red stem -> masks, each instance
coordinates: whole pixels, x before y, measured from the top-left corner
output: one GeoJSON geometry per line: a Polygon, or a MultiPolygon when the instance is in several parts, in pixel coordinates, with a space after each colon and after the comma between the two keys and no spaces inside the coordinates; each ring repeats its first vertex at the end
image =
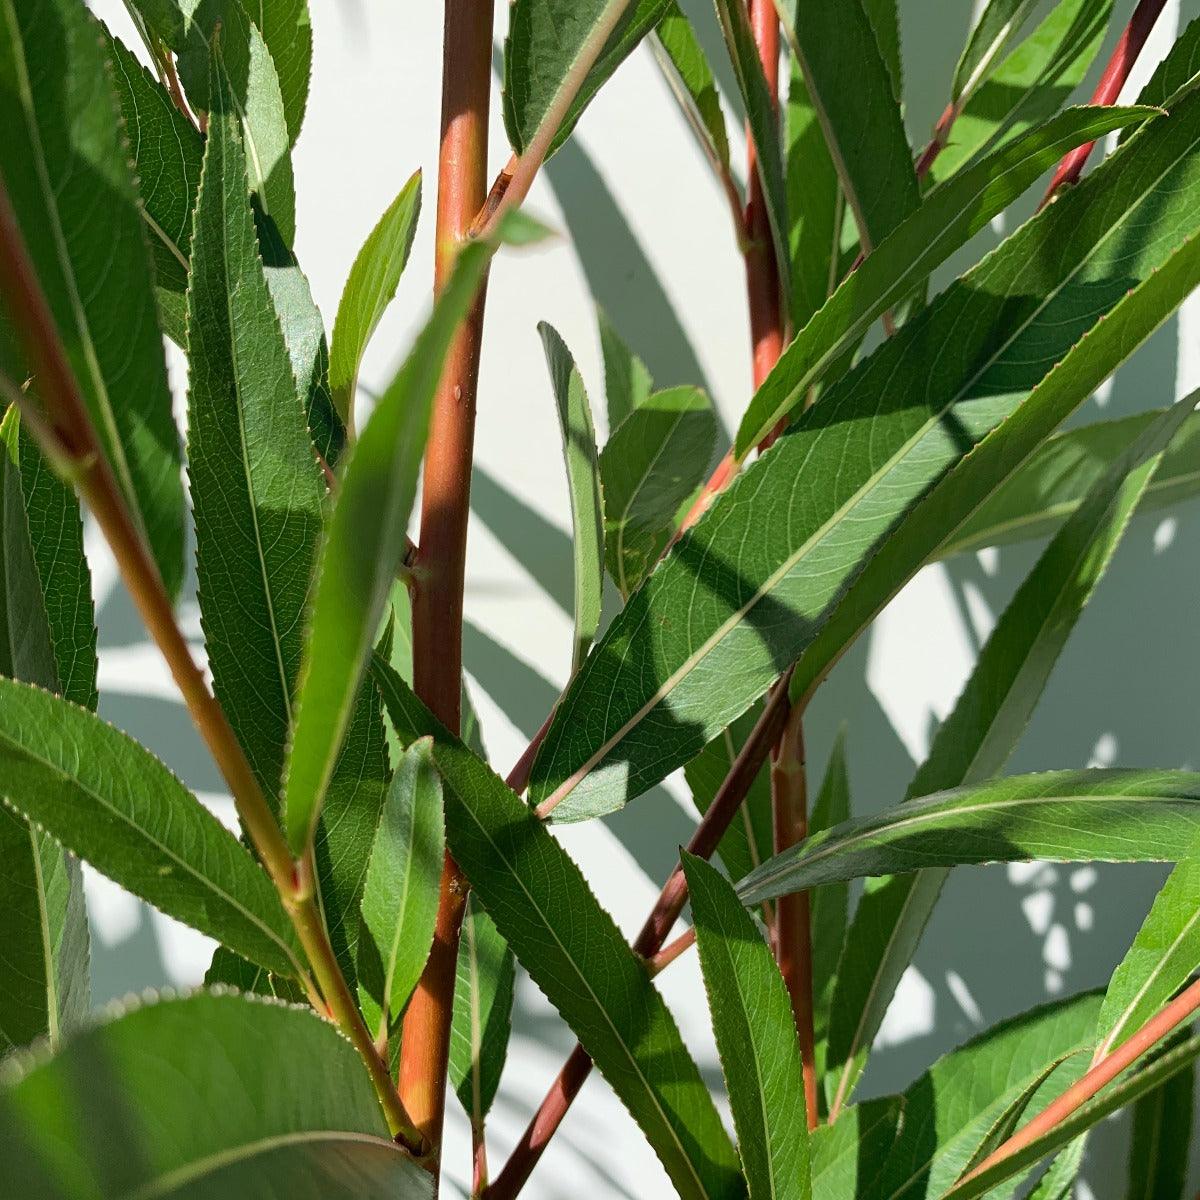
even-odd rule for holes
{"type": "MultiPolygon", "coordinates": [[[[452,732],[460,727],[462,610],[475,409],[485,296],[483,287],[451,348],[434,404],[424,467],[423,501],[413,607],[414,691],[452,732]]],[[[441,290],[487,192],[487,145],[493,17],[493,0],[445,0],[442,110],[435,251],[435,292],[441,290]]],[[[427,1142],[434,1148],[428,1164],[436,1175],[444,1114],[446,1075],[458,945],[468,884],[449,854],[445,855],[433,948],[404,1018],[399,1082],[400,1094],[427,1142]]]]}
{"type": "MultiPolygon", "coordinates": [[[[780,735],[788,714],[787,690],[791,675],[789,670],[777,684],[727,776],[688,844],[687,851],[703,858],[711,857],[780,735]]],[[[512,1200],[524,1186],[590,1072],[593,1062],[582,1045],[577,1044],[565,1063],[514,1150],[485,1194],[488,1200],[512,1200]]],[[[686,934],[671,947],[677,952],[664,962],[656,959],[686,900],[686,879],[678,866],[670,876],[634,944],[634,950],[645,959],[654,974],[686,948],[686,934]]]]}
{"type": "MultiPolygon", "coordinates": [[[[1165,0],[1140,0],[1120,38],[1091,98],[1090,104],[1105,106],[1115,103],[1165,4],[1165,0]]],[[[1094,141],[1077,147],[1064,156],[1053,176],[1040,206],[1045,206],[1061,188],[1077,181],[1095,145],[1094,141]]]]}

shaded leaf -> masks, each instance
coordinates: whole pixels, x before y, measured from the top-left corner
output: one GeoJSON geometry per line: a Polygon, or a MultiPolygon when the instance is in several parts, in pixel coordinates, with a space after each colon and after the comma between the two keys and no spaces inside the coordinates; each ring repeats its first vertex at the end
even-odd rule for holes
{"type": "Polygon", "coordinates": [[[779,6],[784,31],[802,70],[844,192],[857,222],[862,248],[869,253],[918,205],[918,192],[911,155],[895,95],[896,85],[862,0],[845,0],[836,6],[793,0],[779,6]]]}
{"type": "Polygon", "coordinates": [[[720,1123],[707,1088],[682,1041],[674,1021],[645,970],[608,914],[601,908],[576,864],[525,804],[456,739],[447,733],[389,666],[376,655],[371,668],[401,740],[433,735],[434,759],[443,781],[449,849],[530,977],[562,1015],[646,1135],[681,1197],[738,1196],[742,1187],[734,1151],[720,1123]]]}
{"type": "Polygon", "coordinates": [[[1010,43],[1016,36],[1036,5],[1036,0],[989,0],[972,29],[956,67],[951,90],[951,101],[960,106],[978,87],[1010,43]]]}
{"type": "Polygon", "coordinates": [[[149,903],[279,974],[293,974],[298,970],[299,954],[294,934],[273,886],[246,848],[207,811],[159,761],[130,738],[86,711],[34,687],[0,678],[0,789],[3,799],[77,855],[149,903]]]}
{"type": "Polygon", "coordinates": [[[536,139],[546,142],[551,153],[567,139],[587,104],[634,48],[660,21],[670,0],[513,0],[510,11],[504,58],[503,117],[512,148],[520,155],[536,139]],[[599,44],[598,55],[583,81],[572,78],[579,61],[594,50],[599,44]]]}
{"type": "Polygon", "coordinates": [[[458,954],[449,1057],[449,1079],[474,1129],[481,1129],[496,1095],[507,1052],[511,1028],[515,970],[515,960],[511,949],[473,893],[468,899],[458,954]]]}
{"type": "Polygon", "coordinates": [[[387,792],[372,852],[362,899],[362,917],[371,940],[360,940],[360,980],[382,1010],[382,1031],[386,1033],[389,1021],[400,1015],[418,981],[432,945],[438,908],[438,888],[444,851],[444,823],[440,782],[433,764],[431,741],[419,740],[407,750],[397,766],[387,792]],[[361,965],[368,946],[379,970],[367,970],[361,965]]]}
{"type": "Polygon", "coordinates": [[[408,181],[368,236],[355,259],[343,290],[334,326],[329,372],[335,406],[343,422],[348,422],[353,405],[362,355],[387,306],[394,297],[411,248],[420,208],[421,175],[418,170],[408,181]]]}
{"type": "Polygon", "coordinates": [[[599,457],[599,468],[605,512],[605,560],[621,594],[626,598],[655,566],[675,529],[680,508],[688,503],[705,478],[716,437],[716,419],[707,396],[697,388],[681,387],[655,393],[634,410],[612,434],[599,457]]]}
{"type": "Polygon", "coordinates": [[[1184,88],[1194,83],[1200,70],[1200,18],[1190,22],[1179,35],[1138,96],[1138,103],[1152,105],[1172,106],[1184,88]]]}
{"type": "Polygon", "coordinates": [[[1186,1189],[1191,1145],[1195,1081],[1195,1067],[1189,1065],[1167,1080],[1163,1085],[1138,1100],[1133,1107],[1133,1129],[1129,1160],[1128,1200],[1182,1200],[1186,1189]]]}
{"type": "Polygon", "coordinates": [[[615,810],[696,753],[803,653],[792,688],[803,696],[877,611],[993,489],[1189,293],[1197,278],[1195,233],[1200,219],[1200,102],[1192,95],[1166,120],[1155,121],[947,291],[836,385],[722,494],[619,613],[562,700],[533,768],[531,794],[536,804],[557,803],[556,819],[579,819],[615,810]],[[1153,221],[1156,235],[1131,241],[1115,231],[1153,221]],[[828,473],[838,487],[813,490],[804,482],[828,473]],[[937,484],[974,447],[950,488],[937,484]],[[1088,339],[1080,341],[1104,313],[1118,306],[1088,339]],[[1028,274],[1030,261],[1039,264],[1036,286],[1028,274]],[[1078,352],[1048,374],[1078,341],[1078,352]],[[1032,404],[1028,393],[1048,375],[1032,404]],[[1004,435],[984,440],[1003,422],[1004,435]],[[932,489],[932,496],[899,522],[932,489]]]}
{"type": "Polygon", "coordinates": [[[592,415],[582,378],[566,345],[551,326],[544,322],[537,327],[542,340],[558,414],[572,515],[574,580],[574,636],[572,670],[577,671],[586,656],[599,628],[602,598],[605,544],[604,503],[601,493],[600,474],[592,415]]]}
{"type": "Polygon", "coordinates": [[[738,885],[744,903],[751,904],[827,882],[917,870],[923,867],[1034,860],[1135,862],[1172,861],[1191,840],[1200,816],[1200,776],[1188,772],[1097,769],[1013,776],[911,800],[875,816],[852,821],[776,856],[738,885]]]}
{"type": "Polygon", "coordinates": [[[72,1036],[56,1056],[29,1065],[0,1092],[0,1152],[4,1156],[6,1185],[15,1195],[78,1200],[122,1200],[133,1195],[211,1200],[229,1196],[298,1197],[302,1200],[428,1200],[433,1179],[392,1143],[366,1072],[351,1045],[329,1024],[307,1010],[231,994],[198,993],[184,999],[161,999],[72,1036]]]}
{"type": "MultiPolygon", "coordinates": [[[[173,419],[154,301],[149,250],[109,67],[96,23],[78,0],[3,0],[0,18],[0,170],[38,277],[99,440],[133,518],[147,540],[170,594],[177,594],[183,578],[183,504],[179,440],[173,419]]],[[[28,374],[9,328],[0,323],[0,363],[12,379],[22,382],[28,374]]]]}
{"type": "Polygon", "coordinates": [[[860,1200],[869,1194],[869,1187],[878,1182],[901,1126],[902,1107],[900,1098],[893,1096],[871,1100],[846,1109],[834,1124],[823,1123],[810,1134],[810,1161],[813,1195],[823,1200],[860,1200]]]}
{"type": "Polygon", "coordinates": [[[738,1149],[746,1175],[751,1200],[767,1197],[809,1198],[812,1194],[801,1060],[791,1002],[771,952],[727,881],[704,860],[684,852],[682,857],[709,1006],[738,1137],[738,1149]]]}

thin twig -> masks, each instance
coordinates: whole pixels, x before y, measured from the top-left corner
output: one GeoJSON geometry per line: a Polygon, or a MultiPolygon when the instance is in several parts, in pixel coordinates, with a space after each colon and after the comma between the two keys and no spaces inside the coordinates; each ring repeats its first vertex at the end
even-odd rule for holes
{"type": "Polygon", "coordinates": [[[72,463],[71,477],[104,532],[133,601],[168,666],[194,722],[229,787],[240,820],[279,893],[316,978],[328,1010],[359,1051],[370,1072],[394,1135],[417,1154],[422,1142],[395,1090],[340,970],[313,897],[311,858],[294,863],[285,839],[237,739],[178,626],[156,563],[122,496],[100,444],[44,294],[38,282],[4,184],[0,180],[0,290],[31,367],[41,413],[22,392],[23,410],[40,416],[29,427],[52,441],[46,447],[50,458],[72,463]]]}

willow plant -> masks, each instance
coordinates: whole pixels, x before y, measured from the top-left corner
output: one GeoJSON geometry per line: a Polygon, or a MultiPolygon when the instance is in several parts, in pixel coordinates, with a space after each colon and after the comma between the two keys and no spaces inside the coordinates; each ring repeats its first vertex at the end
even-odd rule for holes
{"type": "Polygon", "coordinates": [[[488,1200],[538,1193],[534,1170],[593,1065],[636,1121],[680,1197],[908,1200],[1008,1195],[1020,1180],[1044,1200],[1071,1192],[1089,1130],[1118,1107],[1134,1106],[1134,1194],[1179,1197],[1187,1164],[1200,961],[1200,776],[1170,767],[1002,774],[1057,660],[1136,512],[1178,503],[1200,489],[1200,419],[1191,396],[1119,421],[1059,428],[1200,283],[1200,23],[1185,27],[1134,104],[1116,104],[1163,0],[992,0],[980,9],[928,144],[907,141],[896,0],[715,0],[730,96],[676,0],[514,0],[507,13],[501,99],[511,158],[488,148],[493,2],[446,0],[432,313],[369,411],[357,382],[363,352],[398,287],[418,225],[423,180],[411,177],[353,262],[329,337],[296,257],[292,151],[305,115],[313,41],[305,0],[126,0],[143,45],[131,50],[76,0],[0,0],[0,530],[0,1194],[16,1198],[431,1197],[446,1170],[488,1200]],[[609,438],[599,447],[582,374],[552,325],[540,326],[565,454],[574,540],[574,672],[530,747],[503,780],[488,763],[462,682],[461,641],[472,445],[488,267],[545,233],[520,205],[597,90],[647,40],[726,198],[746,272],[752,368],[733,444],[718,448],[711,401],[694,385],[661,389],[608,323],[601,325],[609,438]],[[1038,860],[1177,863],[1106,990],[1065,997],[986,1031],[930,1066],[901,1096],[863,1098],[859,1084],[881,1021],[954,866],[1038,860]],[[811,784],[801,728],[807,704],[834,665],[917,570],[951,555],[1035,536],[1045,543],[897,808],[853,816],[843,745],[811,784]],[[97,717],[96,638],[82,515],[95,522],[233,797],[243,836],[227,831],[148,750],[97,717]],[[628,944],[548,825],[613,814],[681,767],[696,803],[697,826],[638,937],[628,944]],[[81,861],[220,943],[202,988],[93,1014],[81,861]],[[579,1039],[517,1145],[500,1147],[484,1125],[503,1073],[518,964],[579,1039]],[[733,1121],[729,1129],[653,978],[684,954],[698,953],[733,1121]],[[1038,212],[940,292],[930,278],[983,227],[1050,180],[1038,212]],[[198,663],[174,613],[192,544],[207,660],[198,663]],[[447,1088],[464,1104],[475,1140],[472,1163],[442,1162],[447,1088]],[[185,438],[173,422],[163,338],[188,361],[185,438]],[[748,121],[745,172],[731,162],[727,111],[748,121]],[[1063,107],[1097,63],[1092,103],[1063,107]]]}

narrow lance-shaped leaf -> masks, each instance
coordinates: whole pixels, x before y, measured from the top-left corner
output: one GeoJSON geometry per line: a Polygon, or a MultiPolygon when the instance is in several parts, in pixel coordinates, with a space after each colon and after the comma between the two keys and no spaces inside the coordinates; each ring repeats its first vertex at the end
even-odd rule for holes
{"type": "MultiPolygon", "coordinates": [[[[975,668],[951,715],[939,730],[927,758],[908,789],[907,798],[977,782],[1000,771],[1017,744],[1065,644],[1104,573],[1164,449],[1192,408],[1187,400],[1161,416],[1110,466],[1040,559],[1003,614],[981,652],[975,668]]],[[[845,1102],[865,1063],[866,1055],[939,895],[946,872],[935,871],[869,884],[853,922],[833,1004],[834,1021],[829,1041],[834,1111],[845,1102]]]]}
{"type": "MultiPolygon", "coordinates": [[[[827,1035],[839,959],[843,949],[849,912],[849,885],[835,882],[817,889],[810,896],[814,1011],[814,1031],[817,1047],[818,1080],[824,1057],[823,1042],[827,1035]]],[[[832,828],[850,819],[850,793],[845,751],[845,731],[843,727],[834,743],[821,787],[813,806],[809,826],[810,835],[832,828]]]]}
{"type": "Polygon", "coordinates": [[[918,1200],[940,1196],[995,1137],[997,1128],[1008,1128],[1056,1066],[1072,1055],[1091,1050],[1100,998],[1093,992],[1044,1005],[991,1028],[946,1055],[906,1089],[903,1099],[904,1119],[899,1136],[889,1154],[875,1193],[882,1200],[918,1200]]]}
{"type": "MultiPolygon", "coordinates": [[[[63,1028],[79,1021],[89,1005],[89,940],[80,868],[51,838],[31,825],[18,814],[6,808],[0,811],[0,921],[3,925],[4,952],[0,956],[0,1054],[44,1035],[56,1041],[63,1028]]],[[[60,688],[50,623],[26,513],[20,457],[20,431],[16,408],[10,408],[0,426],[0,674],[56,691],[60,688]]],[[[81,559],[77,565],[86,580],[86,568],[81,559]]]]}
{"type": "Polygon", "coordinates": [[[505,126],[514,151],[523,153],[535,139],[546,142],[551,153],[567,139],[587,104],[634,48],[660,22],[670,0],[514,0],[509,14],[509,32],[505,42],[503,108],[505,126]],[[595,62],[581,79],[580,61],[595,53],[595,62]]]}
{"type": "Polygon", "coordinates": [[[1167,120],[1156,121],[1027,225],[838,383],[728,489],[682,539],[612,623],[560,704],[533,769],[531,793],[537,804],[556,803],[558,818],[577,819],[616,809],[693,755],[803,654],[793,687],[811,688],[874,613],[1024,457],[1187,295],[1197,280],[1195,235],[1200,219],[1200,101],[1189,95],[1167,120]],[[1070,361],[1047,373],[1109,309],[1117,308],[1070,361]],[[1116,232],[1152,220],[1158,236],[1131,241],[1116,232]],[[938,481],[974,447],[952,489],[938,481]],[[804,483],[826,470],[838,488],[813,490],[804,483]],[[1021,403],[1046,375],[1035,402],[1021,403]],[[1030,261],[1039,264],[1036,287],[1028,276],[1030,261]],[[984,441],[1003,422],[1004,435],[984,441]]]}
{"type": "Polygon", "coordinates": [[[754,143],[756,167],[762,186],[782,293],[785,298],[791,297],[788,199],[784,176],[777,97],[769,89],[750,22],[748,8],[741,0],[716,0],[716,7],[722,30],[745,106],[750,133],[754,143]]]}
{"type": "Polygon", "coordinates": [[[1036,0],[990,0],[973,28],[956,67],[951,92],[952,102],[960,106],[974,92],[1007,47],[1019,32],[1022,25],[1036,6],[1036,0]]]}
{"type": "Polygon", "coordinates": [[[807,1200],[812,1195],[801,1058],[790,998],[770,950],[729,884],[716,869],[702,859],[684,852],[682,860],[696,932],[698,949],[712,1019],[751,1200],[807,1200]]]}
{"type": "Polygon", "coordinates": [[[993,150],[1056,113],[1083,79],[1103,43],[1112,11],[1112,0],[1059,0],[1033,32],[990,72],[955,119],[949,142],[932,165],[931,178],[935,183],[946,180],[978,155],[993,150]]]}
{"type": "Polygon", "coordinates": [[[99,1200],[119,1200],[136,1195],[202,1200],[223,1196],[285,1195],[328,1200],[429,1200],[433,1178],[392,1142],[362,1062],[344,1036],[309,1010],[243,996],[200,992],[183,999],[162,999],[130,1009],[71,1038],[57,1055],[25,1067],[0,1093],[0,1151],[5,1159],[5,1186],[23,1197],[87,1196],[99,1200]],[[215,1102],[197,1106],[198,1094],[215,1102]]]}
{"type": "Polygon", "coordinates": [[[849,275],[785,350],[778,363],[752,399],[738,429],[734,452],[742,459],[785,417],[799,412],[811,389],[845,356],[884,312],[904,299],[927,276],[1073,148],[1114,129],[1143,121],[1156,110],[1112,107],[1076,107],[1026,133],[930,193],[912,214],[849,275]]]}
{"type": "Polygon", "coordinates": [[[1170,1078],[1160,1087],[1137,1100],[1133,1107],[1133,1129],[1128,1162],[1128,1200],[1182,1200],[1187,1184],[1191,1144],[1195,1083],[1195,1066],[1189,1065],[1170,1078]]]}
{"type": "Polygon", "coordinates": [[[1014,776],[934,794],[904,803],[875,816],[852,821],[776,856],[738,885],[744,903],[752,904],[828,882],[918,870],[924,867],[1035,860],[1135,862],[1173,860],[1192,839],[1200,821],[1200,775],[1191,772],[1097,769],[1014,776]]]}
{"type": "Polygon", "coordinates": [[[605,375],[606,405],[610,436],[633,411],[648,399],[653,390],[653,380],[643,362],[622,339],[604,310],[597,309],[597,320],[605,375]]]}
{"type": "Polygon", "coordinates": [[[574,579],[574,635],[572,670],[577,671],[586,656],[599,628],[602,598],[605,544],[604,512],[593,420],[582,377],[565,343],[551,326],[543,322],[538,326],[550,375],[559,421],[572,514],[574,579]]]}
{"type": "Polygon", "coordinates": [[[394,297],[411,248],[420,209],[421,175],[419,171],[410,178],[369,235],[356,257],[343,290],[334,326],[329,371],[334,403],[343,422],[348,423],[354,400],[359,369],[364,351],[387,306],[394,297]]]}
{"type": "Polygon", "coordinates": [[[918,206],[918,192],[911,154],[894,91],[893,77],[881,53],[875,29],[861,0],[845,0],[837,5],[815,4],[800,0],[779,5],[784,31],[800,64],[845,195],[856,218],[862,247],[869,252],[918,206]]]}
{"type": "Polygon", "coordinates": [[[438,887],[444,850],[444,826],[441,787],[432,758],[432,743],[427,739],[414,742],[399,762],[385,798],[362,897],[362,917],[370,937],[359,940],[359,979],[381,1010],[381,1033],[385,1035],[389,1025],[402,1011],[421,974],[433,940],[438,904],[438,887]],[[368,954],[373,960],[369,969],[363,957],[368,954]]]}
{"type": "MultiPolygon", "coordinates": [[[[1052,535],[1077,508],[1086,494],[1108,467],[1163,411],[1154,410],[1115,420],[1098,422],[1055,435],[1047,441],[985,501],[940,549],[940,558],[1052,535]]],[[[1200,412],[1187,417],[1143,493],[1137,509],[1138,515],[1160,511],[1200,495],[1200,412]]]]}
{"type": "MultiPolygon", "coordinates": [[[[87,409],[125,501],[148,542],[169,593],[177,593],[183,577],[183,505],[179,439],[172,417],[160,334],[156,319],[148,243],[98,26],[77,0],[2,0],[0,20],[0,171],[87,409]]],[[[10,329],[0,322],[0,364],[11,378],[22,382],[28,375],[10,329]]]]}
{"type": "Polygon", "coordinates": [[[511,949],[474,894],[470,895],[464,920],[457,964],[449,1057],[449,1079],[475,1131],[481,1130],[497,1091],[510,1037],[515,971],[515,960],[511,949]]]}
{"type": "Polygon", "coordinates": [[[92,714],[36,688],[0,678],[0,797],[78,856],[155,907],[280,974],[296,974],[301,960],[297,941],[273,885],[245,847],[206,810],[158,760],[131,739],[92,714]]]}
{"type": "Polygon", "coordinates": [[[1107,1053],[1121,1044],[1170,999],[1200,965],[1200,913],[1195,902],[1200,886],[1200,859],[1190,856],[1178,863],[1159,892],[1134,941],[1111,978],[1098,1023],[1098,1053],[1107,1053]]]}
{"type": "Polygon", "coordinates": [[[944,1193],[944,1200],[973,1200],[986,1195],[1006,1180],[1020,1175],[1031,1166],[1072,1141],[1111,1114],[1149,1094],[1180,1073],[1190,1068],[1200,1054],[1200,1036],[1193,1036],[1162,1054],[1144,1067],[1128,1073],[1051,1130],[1021,1150],[968,1181],[963,1182],[944,1193]]]}
{"type": "Polygon", "coordinates": [[[680,9],[676,0],[670,0],[651,40],[651,46],[667,80],[703,150],[717,169],[728,174],[730,169],[730,156],[727,129],[719,91],[710,66],[688,18],[680,9]]]}
{"type": "Polygon", "coordinates": [[[1144,104],[1170,106],[1184,88],[1194,85],[1200,72],[1200,19],[1193,19],[1178,36],[1168,53],[1158,65],[1150,79],[1139,94],[1137,103],[1144,104]]]}
{"type": "MultiPolygon", "coordinates": [[[[459,253],[453,273],[411,352],[379,402],[342,473],[320,560],[304,667],[300,683],[294,739],[287,770],[284,807],[286,833],[293,850],[300,854],[311,839],[354,707],[354,702],[396,573],[406,552],[406,529],[425,443],[432,400],[450,342],[474,297],[497,243],[476,241],[459,253]]],[[[538,236],[523,223],[508,237],[538,236]]]]}
{"type": "Polygon", "coordinates": [[[679,387],[654,394],[626,418],[610,437],[598,459],[605,514],[605,557],[608,569],[622,596],[627,598],[656,564],[676,527],[680,509],[687,504],[705,478],[716,437],[716,419],[707,396],[697,388],[679,387]]]}
{"type": "Polygon", "coordinates": [[[648,1138],[681,1197],[737,1197],[743,1188],[734,1152],[703,1081],[662,998],[609,915],[599,905],[576,864],[525,804],[464,746],[444,730],[386,663],[376,655],[371,668],[401,740],[433,735],[435,763],[443,780],[448,848],[531,978],[560,1012],[648,1138]]]}

